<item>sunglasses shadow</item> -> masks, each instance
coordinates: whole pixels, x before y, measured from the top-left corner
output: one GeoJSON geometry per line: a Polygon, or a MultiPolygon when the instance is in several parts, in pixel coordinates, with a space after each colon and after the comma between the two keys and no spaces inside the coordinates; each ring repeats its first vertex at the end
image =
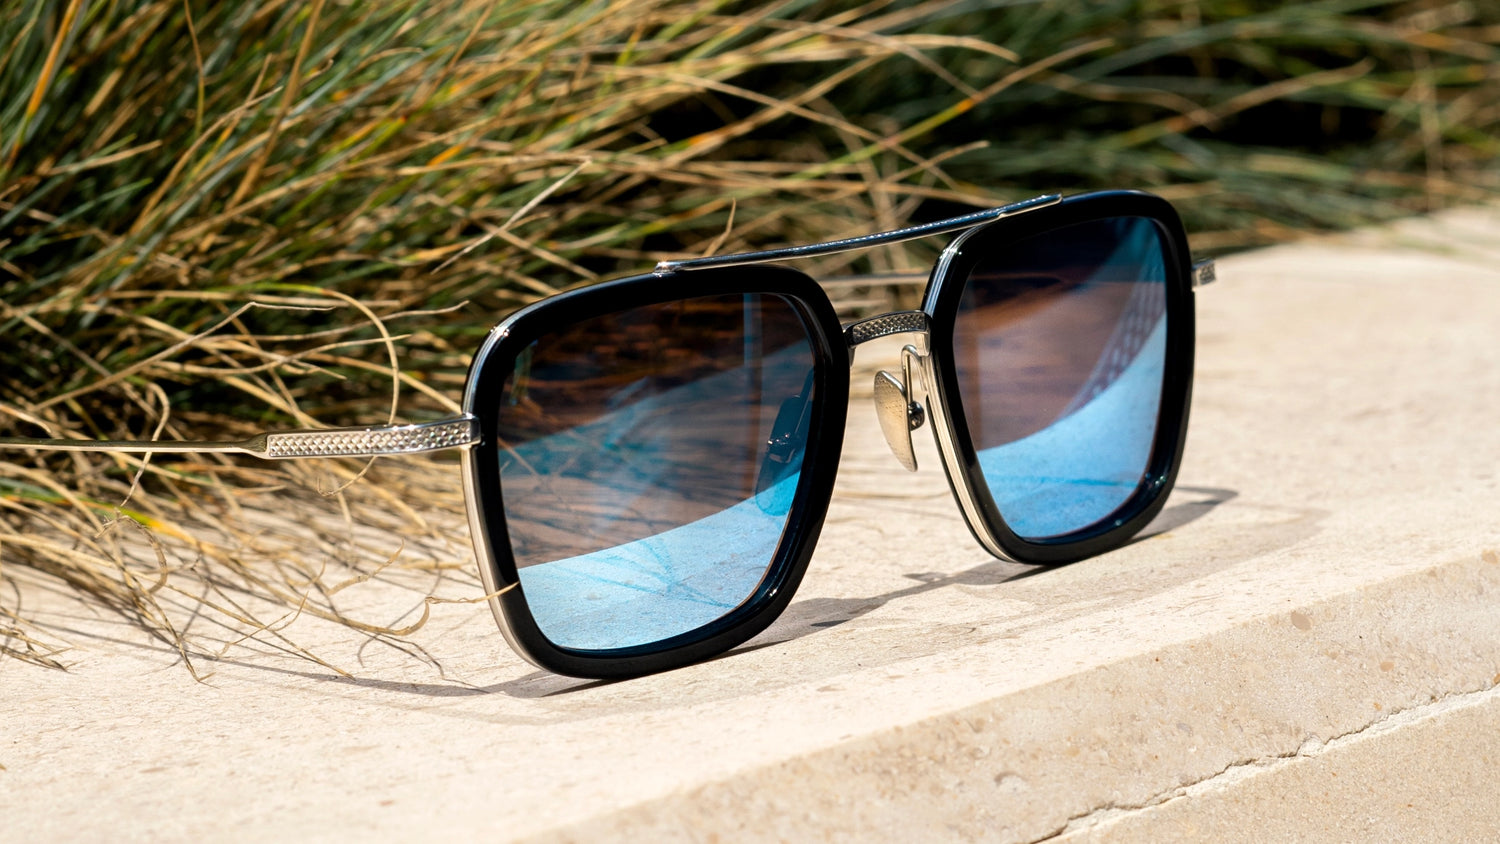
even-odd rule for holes
{"type": "Polygon", "coordinates": [[[1210,487],[1177,486],[1175,492],[1206,496],[1200,500],[1182,502],[1163,509],[1147,526],[1142,532],[1128,542],[1127,546],[1170,532],[1186,525],[1202,517],[1215,508],[1231,501],[1240,495],[1236,490],[1210,487]]]}
{"type": "MultiPolygon", "coordinates": [[[[527,699],[540,699],[564,696],[580,692],[611,686],[629,680],[583,680],[558,676],[543,670],[519,679],[487,688],[484,692],[500,692],[516,698],[527,699]]],[[[701,664],[707,664],[782,644],[786,639],[750,643],[705,661],[701,664]]]]}
{"type": "MultiPolygon", "coordinates": [[[[1061,566],[1031,565],[998,560],[992,560],[966,570],[952,574],[921,572],[904,575],[918,582],[906,588],[866,598],[813,598],[793,603],[776,623],[748,646],[732,651],[720,658],[727,658],[768,646],[795,640],[854,620],[893,601],[952,586],[994,586],[1048,574],[1061,566]]],[[[1177,491],[1205,497],[1172,505],[1162,510],[1143,532],[1128,542],[1127,546],[1170,532],[1201,518],[1217,507],[1238,497],[1238,491],[1223,488],[1179,486],[1177,491]]]]}

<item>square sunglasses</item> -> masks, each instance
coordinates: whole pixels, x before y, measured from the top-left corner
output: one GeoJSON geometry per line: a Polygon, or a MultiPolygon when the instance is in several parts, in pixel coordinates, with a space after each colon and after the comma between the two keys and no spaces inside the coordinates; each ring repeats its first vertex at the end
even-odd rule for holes
{"type": "Polygon", "coordinates": [[[926,225],[807,246],[660,263],[652,272],[565,292],[523,307],[494,328],[471,362],[460,417],[404,426],[270,432],[239,442],[121,441],[0,438],[0,448],[151,453],[224,452],[266,458],[365,457],[459,449],[473,546],[490,605],[507,642],[526,660],[555,674],[620,679],[685,666],[723,653],[765,630],[787,607],[807,568],[830,501],[843,439],[854,349],[891,335],[917,335],[901,352],[900,374],[877,372],[873,396],[882,432],[900,463],[915,472],[911,432],[930,424],[949,483],[975,540],[996,557],[1035,565],[1067,563],[1118,548],[1147,525],[1165,503],[1181,462],[1187,427],[1194,352],[1194,289],[1215,280],[1212,261],[1192,265],[1182,222],[1167,200],[1137,191],[1037,198],[926,225]],[[777,263],[955,232],[930,273],[921,308],[841,324],[826,293],[810,276],[777,263]]]}

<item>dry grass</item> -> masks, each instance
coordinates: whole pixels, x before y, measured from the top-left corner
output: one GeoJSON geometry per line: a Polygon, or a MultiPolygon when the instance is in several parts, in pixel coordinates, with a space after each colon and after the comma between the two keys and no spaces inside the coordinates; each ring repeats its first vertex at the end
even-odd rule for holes
{"type": "MultiPolygon", "coordinates": [[[[1495,2],[1034,2],[987,10],[966,2],[726,4],[704,0],[534,3],[486,0],[213,4],[194,0],[16,0],[0,16],[0,434],[106,437],[231,438],[264,428],[427,419],[452,410],[470,350],[504,312],[534,298],[667,257],[842,235],[1050,190],[1150,186],[1179,203],[1201,249],[1237,248],[1494,196],[1500,107],[1500,9],[1495,2]]],[[[404,627],[348,618],[338,588],[402,565],[442,575],[465,565],[457,524],[429,525],[433,511],[461,506],[427,461],[392,462],[357,484],[363,464],[258,465],[232,460],[14,454],[0,463],[0,580],[16,565],[53,577],[171,643],[191,667],[220,653],[184,631],[207,622],[298,652],[284,626],[304,615],[342,620],[375,636],[400,638],[404,627]],[[256,513],[267,506],[296,517],[268,532],[256,513]],[[412,539],[404,551],[375,540],[372,528],[412,539]]],[[[59,636],[35,627],[11,597],[0,597],[0,649],[38,664],[59,665],[59,636]]],[[[927,246],[882,251],[824,270],[898,270],[922,263],[927,246]]]]}

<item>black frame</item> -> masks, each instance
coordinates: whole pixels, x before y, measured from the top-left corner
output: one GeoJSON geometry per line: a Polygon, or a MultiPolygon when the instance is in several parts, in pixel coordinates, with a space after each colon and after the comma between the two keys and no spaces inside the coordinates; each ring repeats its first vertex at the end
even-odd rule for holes
{"type": "Polygon", "coordinates": [[[1164,198],[1137,191],[1111,191],[1070,197],[1054,205],[972,229],[956,240],[932,274],[923,300],[929,320],[929,348],[936,380],[937,418],[944,420],[960,466],[958,473],[943,460],[949,483],[961,499],[960,485],[980,511],[967,521],[976,541],[1020,563],[1062,564],[1097,555],[1118,547],[1144,528],[1163,507],[1180,468],[1186,438],[1194,363],[1195,329],[1191,262],[1185,232],[1175,209],[1164,198]],[[1050,231],[1111,217],[1142,217],[1154,221],[1161,237],[1165,262],[1167,337],[1161,399],[1154,442],[1143,481],[1110,520],[1078,532],[1037,541],[1023,539],[1008,527],[983,479],[964,415],[956,368],[952,365],[955,319],[967,277],[980,260],[990,260],[1007,246],[1050,231]]]}
{"type": "Polygon", "coordinates": [[[481,576],[489,593],[506,590],[489,601],[508,643],[527,660],[554,673],[593,678],[626,678],[684,666],[727,651],[761,632],[777,618],[790,601],[807,568],[831,498],[847,415],[850,363],[837,315],[822,288],[808,275],[782,266],[755,266],[636,276],[563,293],[522,309],[495,328],[471,364],[463,409],[479,421],[480,442],[463,455],[471,525],[481,576]],[[661,642],[614,650],[582,651],[556,646],[540,631],[526,603],[505,525],[499,470],[500,456],[497,445],[498,397],[520,351],[541,336],[579,321],[639,307],[699,297],[744,294],[776,295],[789,302],[803,319],[815,360],[814,398],[802,471],[783,537],[771,566],[754,593],[737,608],[708,625],[661,642]]]}
{"type": "MultiPolygon", "coordinates": [[[[830,503],[846,421],[852,348],[824,291],[810,276],[786,267],[752,260],[735,265],[731,258],[707,268],[671,268],[566,292],[523,308],[495,328],[471,363],[462,409],[478,421],[478,442],[463,454],[463,471],[476,554],[491,606],[508,643],[527,660],[554,673],[600,679],[626,678],[685,666],[723,653],[765,630],[789,604],[806,570],[830,503]],[[751,293],[777,295],[792,304],[804,321],[815,358],[815,401],[801,477],[782,542],[766,576],[747,601],[714,622],[659,643],[613,650],[583,651],[555,646],[538,628],[523,593],[505,525],[500,477],[497,445],[498,397],[519,353],[536,338],[576,322],[637,307],[704,296],[751,293]]],[[[946,249],[930,276],[922,310],[927,318],[928,403],[949,483],[978,542],[993,553],[1022,563],[1061,564],[1102,553],[1126,543],[1162,509],[1181,465],[1192,383],[1194,332],[1193,278],[1186,236],[1176,211],[1163,199],[1144,192],[1118,191],[1079,195],[969,228],[946,249]],[[978,261],[1011,244],[1051,230],[1118,215],[1155,220],[1165,252],[1168,332],[1161,404],[1148,468],[1139,487],[1108,522],[1070,535],[1036,541],[1025,540],[1009,529],[983,481],[963,413],[952,351],[955,318],[965,279],[978,261]]]]}

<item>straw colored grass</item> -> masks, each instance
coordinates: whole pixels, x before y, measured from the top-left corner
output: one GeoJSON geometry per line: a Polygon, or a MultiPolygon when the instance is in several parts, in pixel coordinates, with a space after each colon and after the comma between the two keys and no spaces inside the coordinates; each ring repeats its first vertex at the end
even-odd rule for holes
{"type": "MultiPolygon", "coordinates": [[[[913,2],[733,4],[701,0],[537,3],[500,0],[208,3],[197,0],[15,0],[0,12],[0,435],[228,439],[267,428],[429,419],[452,411],[470,352],[503,313],[535,298],[670,257],[843,236],[1052,190],[1152,187],[1180,205],[1199,249],[1232,249],[1494,197],[1500,108],[1500,5],[1494,2],[913,2]]],[[[358,463],[258,465],[236,459],[10,454],[0,462],[0,650],[40,665],[64,665],[66,638],[26,611],[14,572],[50,578],[169,643],[192,670],[246,641],[302,654],[287,626],[312,615],[397,643],[422,614],[385,622],[349,617],[337,596],[375,576],[413,568],[477,598],[458,522],[453,466],[439,459],[358,463]],[[225,635],[194,637],[208,623],[225,635]]],[[[823,272],[893,271],[922,265],[932,247],[917,244],[824,263],[823,272]]],[[[846,309],[880,305],[886,289],[841,286],[846,309]]]]}

